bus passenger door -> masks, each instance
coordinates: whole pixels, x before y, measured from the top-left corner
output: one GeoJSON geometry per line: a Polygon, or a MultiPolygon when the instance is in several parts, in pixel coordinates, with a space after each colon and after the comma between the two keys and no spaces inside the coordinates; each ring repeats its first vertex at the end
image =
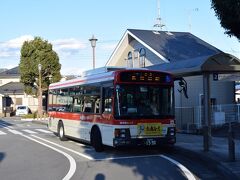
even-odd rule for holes
{"type": "Polygon", "coordinates": [[[103,122],[101,126],[102,138],[103,144],[112,146],[113,142],[113,123],[113,88],[111,87],[104,87],[102,93],[102,122],[103,122]]]}

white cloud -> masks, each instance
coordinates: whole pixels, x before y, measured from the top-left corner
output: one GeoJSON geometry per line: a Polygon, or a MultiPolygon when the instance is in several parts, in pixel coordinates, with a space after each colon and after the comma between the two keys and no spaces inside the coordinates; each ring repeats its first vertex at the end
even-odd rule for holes
{"type": "Polygon", "coordinates": [[[65,67],[65,68],[61,70],[61,74],[64,75],[81,75],[83,71],[86,71],[86,69],[74,67],[65,67]]]}
{"type": "Polygon", "coordinates": [[[79,40],[72,38],[68,38],[70,39],[61,39],[52,41],[53,45],[54,45],[59,49],[82,49],[86,47],[83,42],[82,42],[79,40]]]}
{"type": "MultiPolygon", "coordinates": [[[[24,42],[25,41],[33,40],[35,38],[31,35],[24,35],[7,41],[5,42],[0,43],[0,57],[11,57],[15,58],[19,57],[20,53],[20,49],[22,45],[24,42]]],[[[68,38],[70,39],[60,39],[51,41],[51,42],[53,45],[54,50],[61,54],[65,56],[70,56],[78,52],[82,49],[86,48],[85,44],[79,40],[72,38],[68,38]]]]}
{"type": "Polygon", "coordinates": [[[24,42],[25,41],[29,41],[34,39],[35,38],[31,35],[24,35],[22,36],[21,36],[17,38],[10,40],[4,43],[3,42],[3,46],[5,46],[7,48],[21,48],[21,47],[24,42]]]}
{"type": "Polygon", "coordinates": [[[118,43],[113,43],[115,44],[108,44],[100,45],[100,49],[110,51],[112,51],[116,48],[117,44],[118,43]]]}
{"type": "Polygon", "coordinates": [[[62,39],[54,40],[52,41],[53,47],[54,50],[58,53],[60,57],[69,57],[78,53],[80,53],[80,51],[86,48],[86,45],[84,43],[77,39],[73,38],[69,38],[67,39],[62,39]]]}
{"type": "Polygon", "coordinates": [[[13,57],[15,58],[19,56],[20,54],[20,49],[23,43],[28,40],[32,40],[34,37],[30,35],[23,35],[25,36],[21,36],[14,39],[9,40],[5,42],[0,43],[0,57],[13,57]]]}
{"type": "Polygon", "coordinates": [[[68,38],[70,39],[61,39],[52,41],[53,45],[55,50],[65,50],[63,51],[70,50],[78,50],[86,48],[85,44],[79,40],[72,38],[68,38]]]}

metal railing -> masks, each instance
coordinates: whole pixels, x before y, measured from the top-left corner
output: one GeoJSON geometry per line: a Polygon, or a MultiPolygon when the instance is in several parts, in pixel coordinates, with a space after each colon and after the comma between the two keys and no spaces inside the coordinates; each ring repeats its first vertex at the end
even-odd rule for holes
{"type": "MultiPolygon", "coordinates": [[[[195,133],[202,129],[203,126],[205,121],[204,120],[203,106],[197,106],[195,107],[175,107],[175,112],[176,126],[178,130],[185,132],[191,133],[195,133]]],[[[221,104],[223,105],[219,105],[211,106],[211,111],[210,109],[212,126],[214,127],[221,126],[227,123],[231,123],[236,122],[240,123],[240,104],[221,104]]]]}

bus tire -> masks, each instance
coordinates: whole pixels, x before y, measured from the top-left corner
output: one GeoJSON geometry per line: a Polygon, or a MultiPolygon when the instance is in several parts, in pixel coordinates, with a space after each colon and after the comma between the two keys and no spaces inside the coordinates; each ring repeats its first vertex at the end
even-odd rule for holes
{"type": "Polygon", "coordinates": [[[96,152],[102,152],[104,150],[102,142],[102,139],[100,131],[97,127],[96,127],[92,129],[91,134],[91,143],[94,148],[96,152]]]}
{"type": "Polygon", "coordinates": [[[63,124],[61,120],[58,125],[58,135],[60,140],[62,141],[66,141],[67,139],[65,135],[64,125],[63,124]]]}

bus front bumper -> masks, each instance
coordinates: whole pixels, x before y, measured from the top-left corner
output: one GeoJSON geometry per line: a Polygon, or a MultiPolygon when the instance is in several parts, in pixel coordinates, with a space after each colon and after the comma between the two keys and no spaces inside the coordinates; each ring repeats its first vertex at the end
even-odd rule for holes
{"type": "Polygon", "coordinates": [[[176,143],[176,137],[174,136],[170,136],[168,137],[156,137],[138,138],[129,138],[131,139],[123,138],[114,138],[113,141],[113,146],[116,147],[133,146],[155,146],[168,145],[172,145],[176,143]]]}

